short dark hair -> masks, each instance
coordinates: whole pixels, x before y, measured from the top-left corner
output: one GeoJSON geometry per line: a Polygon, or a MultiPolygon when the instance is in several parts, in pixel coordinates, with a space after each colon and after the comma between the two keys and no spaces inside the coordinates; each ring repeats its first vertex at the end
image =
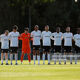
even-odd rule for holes
{"type": "Polygon", "coordinates": [[[29,28],[28,27],[23,30],[29,31],[29,28]]]}
{"type": "Polygon", "coordinates": [[[18,26],[16,24],[15,26],[14,24],[13,29],[18,30],[18,26]]]}

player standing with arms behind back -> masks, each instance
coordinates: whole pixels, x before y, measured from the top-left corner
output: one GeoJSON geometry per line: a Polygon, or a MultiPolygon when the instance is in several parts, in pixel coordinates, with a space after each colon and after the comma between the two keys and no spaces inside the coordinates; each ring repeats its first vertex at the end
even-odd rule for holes
{"type": "Polygon", "coordinates": [[[43,64],[45,64],[45,55],[47,52],[48,56],[48,65],[50,65],[50,54],[51,42],[51,38],[50,40],[51,36],[51,32],[49,30],[49,26],[47,24],[45,27],[45,31],[42,32],[42,36],[43,46],[43,64]]]}
{"type": "Polygon", "coordinates": [[[39,29],[38,25],[35,25],[34,29],[35,30],[31,32],[31,36],[33,39],[33,57],[34,63],[35,65],[36,55],[37,53],[38,64],[40,64],[40,52],[39,51],[41,43],[40,45],[41,33],[41,31],[37,29],[39,29]]]}
{"type": "Polygon", "coordinates": [[[77,55],[80,54],[80,28],[77,29],[77,34],[74,35],[75,47],[76,54],[75,57],[75,64],[77,64],[77,55]]]}
{"type": "Polygon", "coordinates": [[[18,30],[17,32],[18,28],[15,24],[13,27],[13,31],[9,33],[10,41],[10,47],[11,51],[10,56],[11,64],[12,66],[13,54],[15,54],[15,62],[16,60],[15,65],[17,65],[17,63],[18,53],[17,55],[18,51],[18,40],[19,34],[18,30]]]}
{"type": "Polygon", "coordinates": [[[69,54],[70,56],[70,64],[72,64],[72,43],[73,35],[70,31],[70,27],[68,27],[67,26],[66,31],[63,35],[64,43],[64,64],[66,64],[66,55],[69,54]]]}
{"type": "Polygon", "coordinates": [[[9,36],[8,35],[9,31],[7,30],[5,30],[5,33],[0,36],[1,46],[1,65],[3,65],[3,57],[5,52],[5,55],[6,65],[8,65],[8,58],[9,46],[9,36]]]}
{"type": "Polygon", "coordinates": [[[31,63],[31,59],[30,55],[31,51],[30,44],[31,36],[29,32],[28,33],[29,29],[27,28],[25,28],[24,33],[23,33],[19,36],[19,40],[22,40],[22,50],[21,61],[21,65],[23,63],[23,59],[25,54],[27,53],[29,62],[29,65],[31,63]]]}
{"type": "Polygon", "coordinates": [[[57,27],[56,30],[56,32],[52,33],[52,35],[51,39],[54,40],[54,53],[55,51],[54,56],[54,64],[56,64],[57,53],[59,53],[59,64],[61,64],[61,51],[62,39],[62,32],[60,32],[60,27],[57,27]]]}

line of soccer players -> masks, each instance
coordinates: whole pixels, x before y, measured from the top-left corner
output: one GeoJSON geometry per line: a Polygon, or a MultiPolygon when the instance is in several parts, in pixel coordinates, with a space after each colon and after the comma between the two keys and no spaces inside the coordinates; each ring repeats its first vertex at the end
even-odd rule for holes
{"type": "MultiPolygon", "coordinates": [[[[21,60],[21,64],[23,63],[23,59],[26,52],[28,57],[29,63],[29,64],[31,63],[31,59],[30,54],[31,53],[30,42],[31,41],[33,42],[32,47],[33,45],[33,56],[34,64],[37,64],[35,63],[36,57],[36,53],[37,55],[38,64],[40,64],[40,55],[41,41],[42,39],[42,41],[43,57],[42,55],[43,59],[43,64],[45,64],[45,56],[47,53],[48,64],[50,64],[50,54],[51,52],[50,53],[51,47],[51,40],[55,41],[54,42],[53,46],[54,45],[53,49],[54,51],[54,64],[56,64],[56,59],[57,61],[56,56],[58,52],[60,54],[58,55],[61,56],[62,50],[62,39],[64,42],[64,64],[66,64],[66,55],[69,54],[70,56],[70,64],[72,64],[72,43],[74,40],[75,44],[75,50],[77,54],[80,53],[80,28],[77,29],[77,35],[76,33],[73,37],[73,35],[70,31],[70,27],[68,27],[67,26],[66,31],[67,32],[63,33],[60,31],[60,27],[58,27],[56,28],[56,32],[51,33],[49,30],[49,26],[47,25],[45,26],[45,30],[41,32],[39,29],[39,27],[40,26],[36,25],[35,24],[34,31],[31,32],[31,35],[28,31],[30,30],[27,28],[25,28],[23,33],[21,34],[19,34],[18,30],[17,32],[18,28],[15,24],[13,27],[12,33],[11,31],[10,34],[8,30],[5,30],[5,33],[1,35],[0,34],[1,48],[1,65],[3,65],[3,57],[5,52],[5,55],[6,65],[8,65],[8,52],[10,52],[10,56],[11,64],[12,66],[13,54],[15,54],[15,65],[17,65],[18,51],[17,53],[18,49],[19,45],[18,46],[19,40],[22,40],[22,51],[21,60]],[[9,39],[10,41],[10,49],[9,46],[9,39]]],[[[60,56],[59,58],[59,64],[61,64],[61,57],[60,56]]],[[[77,64],[77,57],[75,57],[75,64],[77,64]]]]}

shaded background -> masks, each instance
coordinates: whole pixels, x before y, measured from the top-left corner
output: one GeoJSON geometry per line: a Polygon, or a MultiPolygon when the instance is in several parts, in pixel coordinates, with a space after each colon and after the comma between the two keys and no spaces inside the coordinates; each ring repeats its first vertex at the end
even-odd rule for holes
{"type": "Polygon", "coordinates": [[[5,29],[9,29],[11,32],[12,27],[14,24],[18,25],[20,33],[21,31],[22,33],[25,26],[26,28],[26,26],[30,28],[30,32],[31,31],[33,30],[33,26],[36,24],[38,24],[39,25],[41,30],[43,30],[45,25],[48,24],[50,26],[50,30],[53,31],[54,31],[57,25],[61,25],[60,26],[63,32],[65,31],[65,27],[69,25],[72,29],[71,29],[73,33],[76,33],[75,29],[80,26],[80,0],[77,1],[79,2],[75,3],[75,0],[0,0],[0,34],[3,33],[3,32],[5,29]]]}

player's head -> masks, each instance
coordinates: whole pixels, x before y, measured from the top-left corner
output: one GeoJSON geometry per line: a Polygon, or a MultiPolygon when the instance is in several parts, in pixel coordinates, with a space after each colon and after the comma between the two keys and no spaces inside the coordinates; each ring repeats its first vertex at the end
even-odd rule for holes
{"type": "Polygon", "coordinates": [[[35,25],[34,29],[36,32],[39,28],[39,26],[37,25],[35,25]]]}
{"type": "Polygon", "coordinates": [[[78,28],[77,31],[78,34],[80,34],[80,28],[78,28]]]}
{"type": "Polygon", "coordinates": [[[13,30],[15,33],[18,29],[18,26],[16,25],[13,26],[13,30]]]}
{"type": "Polygon", "coordinates": [[[57,27],[56,30],[57,33],[61,32],[60,31],[60,27],[57,27]]]}
{"type": "Polygon", "coordinates": [[[45,27],[45,31],[48,31],[49,30],[49,26],[47,24],[45,27]]]}
{"type": "Polygon", "coordinates": [[[7,30],[5,30],[5,35],[8,35],[9,31],[7,30]]]}
{"type": "Polygon", "coordinates": [[[28,33],[29,29],[30,28],[25,28],[24,31],[24,33],[28,33]]]}
{"type": "Polygon", "coordinates": [[[66,32],[70,32],[70,27],[67,27],[66,30],[66,32]]]}

